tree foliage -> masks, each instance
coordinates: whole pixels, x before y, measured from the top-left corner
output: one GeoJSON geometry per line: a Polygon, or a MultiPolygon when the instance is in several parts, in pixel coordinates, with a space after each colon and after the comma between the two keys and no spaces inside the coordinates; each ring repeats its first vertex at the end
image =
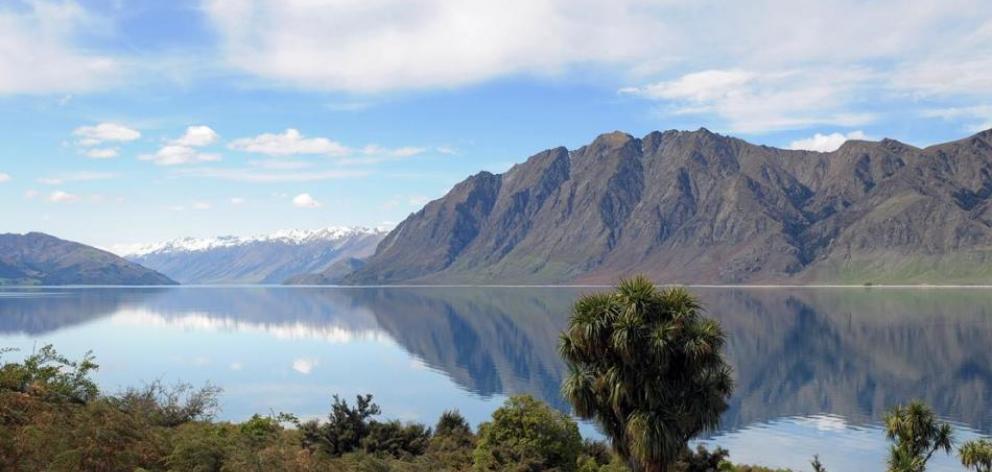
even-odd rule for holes
{"type": "Polygon", "coordinates": [[[904,406],[897,406],[887,413],[884,420],[887,438],[895,443],[890,448],[888,467],[889,472],[923,472],[926,468],[926,464],[938,449],[950,454],[953,443],[953,435],[951,427],[948,423],[939,422],[931,409],[921,402],[917,401],[904,406]]]}
{"type": "Polygon", "coordinates": [[[700,304],[689,292],[680,288],[660,290],[644,276],[624,280],[611,292],[584,296],[574,305],[569,325],[561,337],[560,352],[571,368],[561,390],[581,417],[594,419],[611,440],[614,448],[620,455],[646,470],[666,470],[683,454],[689,440],[702,432],[716,427],[733,388],[730,369],[721,352],[725,339],[718,322],[702,317],[700,304]]]}
{"type": "Polygon", "coordinates": [[[979,439],[966,442],[959,448],[959,454],[962,465],[978,472],[992,472],[992,442],[988,439],[979,439]]]}
{"type": "Polygon", "coordinates": [[[546,404],[526,395],[517,395],[509,398],[492,416],[492,421],[480,424],[478,441],[474,454],[475,469],[485,471],[542,471],[546,470],[575,471],[582,444],[582,440],[575,422],[566,415],[551,408],[546,404]]]}

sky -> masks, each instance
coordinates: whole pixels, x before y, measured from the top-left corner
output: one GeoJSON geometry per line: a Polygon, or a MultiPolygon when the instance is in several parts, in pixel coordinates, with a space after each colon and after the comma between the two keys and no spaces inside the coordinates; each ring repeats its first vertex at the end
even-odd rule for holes
{"type": "Polygon", "coordinates": [[[0,19],[0,232],[40,231],[105,248],[191,236],[244,235],[335,225],[392,226],[466,177],[482,170],[500,172],[542,150],[562,145],[575,149],[605,132],[620,130],[639,137],[655,130],[704,128],[770,146],[830,151],[849,139],[894,139],[920,146],[958,139],[992,127],[992,11],[987,0],[809,1],[555,0],[1,0],[0,19]]]}

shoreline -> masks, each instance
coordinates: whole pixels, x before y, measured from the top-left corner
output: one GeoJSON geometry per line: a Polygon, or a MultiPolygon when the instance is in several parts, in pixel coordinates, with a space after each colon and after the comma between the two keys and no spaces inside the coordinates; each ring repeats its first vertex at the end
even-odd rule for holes
{"type": "MultiPolygon", "coordinates": [[[[614,285],[598,284],[391,284],[369,285],[294,285],[272,284],[181,284],[179,285],[0,285],[0,291],[11,289],[118,289],[126,288],[135,289],[213,289],[236,288],[283,288],[287,289],[304,288],[362,289],[373,288],[610,288],[614,285]]],[[[690,284],[667,283],[656,285],[660,287],[678,287],[712,289],[728,288],[739,289],[908,289],[992,289],[992,284],[878,284],[866,285],[844,284],[690,284]]]]}

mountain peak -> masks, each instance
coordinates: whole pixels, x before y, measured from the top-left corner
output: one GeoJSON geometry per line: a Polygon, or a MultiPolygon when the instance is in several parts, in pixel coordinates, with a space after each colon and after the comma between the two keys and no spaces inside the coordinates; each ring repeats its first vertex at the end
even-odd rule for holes
{"type": "Polygon", "coordinates": [[[616,147],[621,146],[636,138],[624,132],[618,130],[612,132],[601,134],[593,141],[592,145],[595,146],[616,147]]]}
{"type": "Polygon", "coordinates": [[[130,258],[143,256],[153,253],[178,252],[190,252],[207,251],[220,248],[239,246],[262,242],[267,242],[297,245],[320,241],[332,241],[367,235],[385,235],[390,229],[383,227],[372,228],[360,226],[329,226],[324,228],[312,229],[290,229],[278,230],[272,233],[243,236],[226,235],[202,238],[190,237],[183,237],[167,241],[143,244],[121,245],[114,246],[114,252],[130,258]]]}
{"type": "Polygon", "coordinates": [[[5,268],[0,275],[0,284],[32,285],[175,285],[174,281],[159,273],[99,249],[79,243],[65,240],[40,232],[31,232],[24,234],[0,234],[0,264],[5,268]]]}
{"type": "MultiPolygon", "coordinates": [[[[639,140],[619,131],[600,135],[590,144],[576,150],[572,161],[542,153],[501,181],[485,186],[469,178],[433,204],[431,210],[412,214],[389,235],[365,265],[343,279],[349,283],[611,283],[624,274],[645,273],[662,283],[742,283],[835,280],[841,275],[868,280],[948,280],[938,267],[957,252],[992,246],[992,231],[969,209],[992,202],[987,192],[960,190],[977,188],[973,176],[980,175],[990,156],[987,146],[952,143],[924,151],[894,140],[846,142],[834,155],[812,156],[804,152],[756,145],[701,128],[694,131],[653,132],[639,140]],[[938,167],[926,156],[944,153],[953,167],[938,167]],[[922,269],[906,275],[906,260],[922,269]],[[939,224],[943,231],[931,231],[923,221],[939,224]]],[[[953,277],[986,277],[978,260],[953,277]]]]}
{"type": "Polygon", "coordinates": [[[119,252],[126,254],[128,259],[157,270],[183,283],[202,284],[279,283],[298,275],[322,272],[341,260],[369,256],[388,231],[384,228],[330,226],[316,229],[293,229],[252,236],[222,236],[207,238],[186,237],[164,242],[120,248],[119,252]]]}

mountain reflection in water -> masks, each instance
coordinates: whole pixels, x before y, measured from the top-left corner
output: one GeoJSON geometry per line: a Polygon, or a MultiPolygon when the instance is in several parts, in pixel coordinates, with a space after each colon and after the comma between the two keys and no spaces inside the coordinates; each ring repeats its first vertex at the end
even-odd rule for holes
{"type": "MultiPolygon", "coordinates": [[[[0,291],[0,345],[24,345],[102,323],[113,323],[112,332],[126,335],[132,327],[178,329],[185,333],[214,333],[336,343],[371,341],[396,345],[416,362],[394,369],[410,369],[420,365],[445,375],[468,395],[488,399],[514,393],[532,393],[557,407],[568,409],[558,392],[565,368],[557,354],[558,334],[565,326],[572,301],[593,288],[291,288],[275,287],[181,288],[7,289],[0,291]]],[[[930,404],[943,417],[986,433],[992,429],[992,312],[992,292],[978,289],[762,289],[696,288],[708,314],[721,322],[728,335],[727,353],[734,368],[737,387],[720,429],[728,433],[789,418],[842,418],[846,425],[876,425],[889,406],[919,398],[930,404]]],[[[396,372],[369,372],[363,359],[351,358],[350,371],[369,377],[392,375],[396,372]]],[[[324,378],[327,383],[346,385],[349,378],[324,378]]],[[[94,344],[114,341],[95,338],[94,344]]],[[[213,380],[224,387],[224,377],[213,380]]],[[[116,359],[99,359],[114,365],[116,359]]]]}

